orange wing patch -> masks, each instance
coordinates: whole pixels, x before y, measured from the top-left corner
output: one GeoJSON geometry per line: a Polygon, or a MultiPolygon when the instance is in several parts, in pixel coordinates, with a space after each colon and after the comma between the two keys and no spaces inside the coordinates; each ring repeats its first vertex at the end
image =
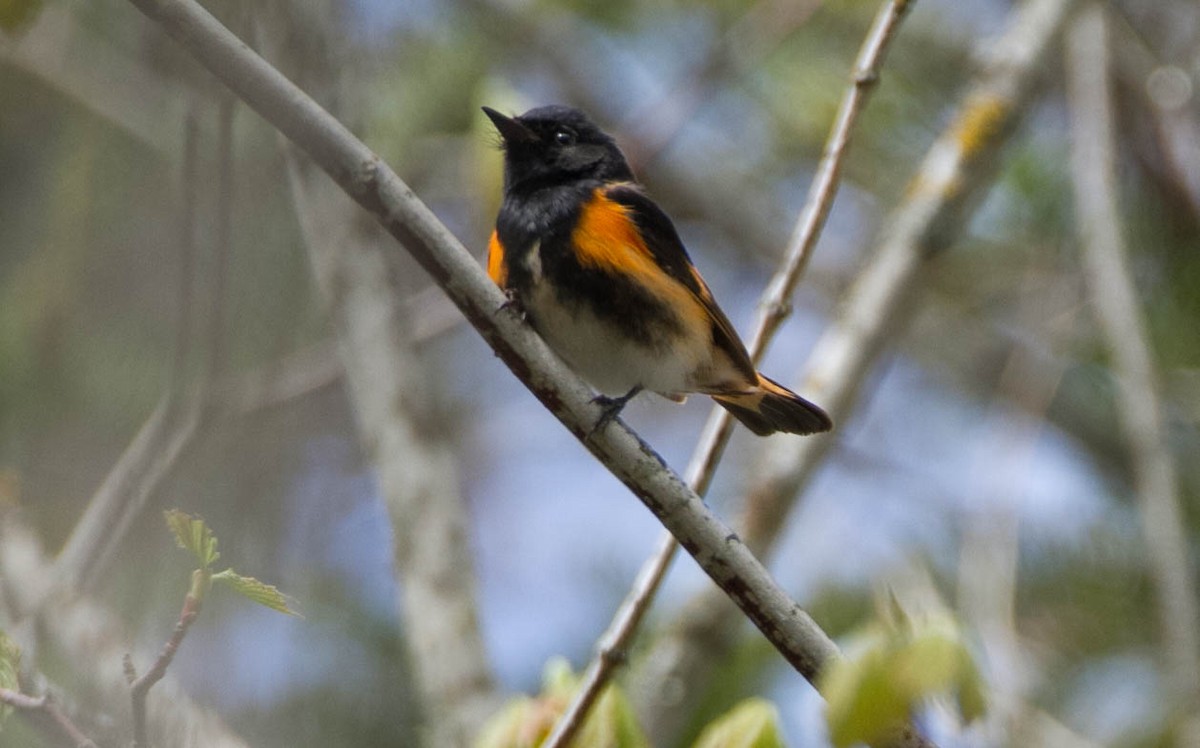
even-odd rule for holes
{"type": "Polygon", "coordinates": [[[487,263],[487,272],[490,278],[501,288],[505,288],[507,283],[508,271],[503,245],[499,240],[497,231],[493,231],[489,240],[487,263]]]}
{"type": "Polygon", "coordinates": [[[590,200],[585,203],[577,224],[572,235],[572,243],[577,253],[580,264],[603,270],[618,275],[631,275],[647,285],[653,284],[663,272],[657,265],[631,217],[627,207],[608,198],[601,190],[597,189],[590,200]]]}
{"type": "Polygon", "coordinates": [[[582,266],[595,268],[636,282],[647,288],[653,296],[672,309],[686,325],[692,328],[692,336],[707,336],[706,330],[710,316],[705,306],[690,289],[667,273],[658,263],[639,231],[628,207],[607,197],[599,187],[584,205],[570,241],[582,266]]]}

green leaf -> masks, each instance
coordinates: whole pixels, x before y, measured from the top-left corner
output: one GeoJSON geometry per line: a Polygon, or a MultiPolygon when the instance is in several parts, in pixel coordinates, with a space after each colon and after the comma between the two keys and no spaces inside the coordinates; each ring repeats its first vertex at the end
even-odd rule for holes
{"type": "Polygon", "coordinates": [[[272,585],[264,583],[252,577],[243,576],[235,572],[231,568],[215,574],[211,578],[213,582],[219,582],[229,585],[237,593],[255,602],[277,611],[299,617],[304,617],[292,607],[294,601],[272,585]]]}
{"type": "Polygon", "coordinates": [[[216,551],[218,542],[211,530],[201,518],[195,517],[176,509],[164,511],[165,520],[179,547],[191,551],[196,557],[202,568],[208,569],[221,555],[216,551]]]}
{"type": "Polygon", "coordinates": [[[511,700],[487,721],[474,741],[473,748],[534,748],[544,740],[552,726],[553,715],[538,709],[538,704],[536,700],[526,695],[511,700]]]}
{"type": "Polygon", "coordinates": [[[637,722],[635,714],[624,693],[611,683],[605,689],[592,708],[573,743],[571,748],[649,748],[649,743],[637,722]]]}
{"type": "Polygon", "coordinates": [[[956,622],[948,616],[936,616],[918,619],[902,614],[898,619],[894,608],[883,616],[902,625],[875,623],[866,628],[860,638],[859,654],[831,663],[821,677],[820,689],[826,700],[826,715],[832,742],[838,748],[860,743],[874,744],[886,738],[890,732],[901,727],[909,715],[925,700],[939,693],[950,693],[957,699],[964,720],[971,721],[981,716],[986,708],[984,683],[956,622]]]}
{"type": "Polygon", "coordinates": [[[822,675],[820,689],[826,699],[826,715],[831,741],[836,748],[845,748],[856,743],[872,743],[903,722],[908,713],[908,704],[891,681],[889,673],[889,655],[883,642],[877,637],[859,657],[838,660],[830,664],[822,675]]]}
{"type": "Polygon", "coordinates": [[[779,716],[774,704],[759,698],[751,698],[743,701],[705,727],[692,748],[786,748],[780,733],[779,716]]]}
{"type": "Polygon", "coordinates": [[[560,655],[549,659],[543,669],[541,698],[557,698],[565,702],[569,700],[578,688],[580,679],[573,671],[568,660],[560,655]]]}

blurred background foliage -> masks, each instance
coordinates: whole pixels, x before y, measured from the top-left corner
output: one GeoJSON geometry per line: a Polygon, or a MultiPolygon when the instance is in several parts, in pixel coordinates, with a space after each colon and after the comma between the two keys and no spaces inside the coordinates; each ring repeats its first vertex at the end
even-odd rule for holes
{"type": "MultiPolygon", "coordinates": [[[[241,105],[233,110],[232,183],[222,185],[218,85],[126,2],[52,0],[43,6],[6,2],[0,60],[0,505],[16,506],[52,552],[61,546],[103,478],[173,381],[199,382],[215,368],[218,396],[250,375],[281,378],[298,367],[333,368],[302,390],[207,423],[90,592],[110,604],[151,647],[168,635],[188,574],[161,528],[161,509],[175,506],[204,515],[239,568],[297,597],[307,618],[300,622],[217,597],[195,626],[172,671],[256,746],[412,745],[416,718],[387,519],[337,371],[329,317],[316,292],[288,188],[278,134],[241,105]],[[188,116],[196,120],[196,168],[182,165],[188,116]],[[193,221],[194,248],[180,238],[193,221]]],[[[915,574],[952,609],[962,600],[972,555],[1001,542],[1017,560],[1007,651],[996,648],[987,627],[973,632],[985,676],[1095,745],[1161,745],[1176,718],[1165,710],[1160,629],[1115,408],[1110,356],[1094,325],[1080,274],[1060,59],[1050,57],[1043,86],[971,225],[927,271],[914,320],[891,344],[774,557],[778,576],[834,637],[866,620],[874,586],[915,574]],[[1046,406],[1031,405],[1023,386],[1050,380],[1046,406]],[[1028,377],[1001,374],[1017,358],[1028,377]]],[[[281,68],[302,80],[305,66],[332,65],[349,122],[465,242],[482,253],[499,198],[500,157],[479,105],[515,112],[550,101],[581,105],[618,136],[740,330],[748,330],[757,296],[781,254],[875,3],[861,0],[712,0],[705,2],[430,0],[301,1],[207,5],[246,40],[280,32],[289,44],[281,68]]],[[[579,669],[656,535],[656,524],[519,386],[414,268],[412,315],[467,496],[484,637],[503,690],[535,692],[544,663],[561,653],[579,669]]],[[[1122,0],[1111,4],[1123,226],[1159,371],[1193,563],[1200,493],[1200,107],[1193,89],[1200,71],[1200,7],[1190,0],[1122,0]]],[[[786,382],[799,367],[966,82],[984,40],[998,33],[1012,4],[999,0],[919,0],[903,29],[853,143],[839,199],[785,329],[763,367],[786,382]]],[[[814,693],[749,633],[690,732],[750,692],[774,699],[791,745],[825,745],[814,693]]],[[[694,400],[681,408],[647,398],[629,408],[628,419],[681,470],[707,406],[694,400]]],[[[710,498],[730,514],[760,443],[740,432],[710,498]]],[[[641,649],[705,582],[687,559],[678,563],[641,649]]],[[[946,745],[1007,744],[982,730],[958,733],[931,716],[946,745]]],[[[69,662],[53,674],[69,690],[69,662]]]]}

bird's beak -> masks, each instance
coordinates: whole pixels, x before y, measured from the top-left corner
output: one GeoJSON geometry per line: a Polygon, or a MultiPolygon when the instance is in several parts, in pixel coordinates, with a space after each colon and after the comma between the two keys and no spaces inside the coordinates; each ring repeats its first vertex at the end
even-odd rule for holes
{"type": "Polygon", "coordinates": [[[482,108],[499,132],[506,145],[515,145],[537,141],[538,137],[534,132],[516,119],[508,117],[486,106],[482,108]]]}

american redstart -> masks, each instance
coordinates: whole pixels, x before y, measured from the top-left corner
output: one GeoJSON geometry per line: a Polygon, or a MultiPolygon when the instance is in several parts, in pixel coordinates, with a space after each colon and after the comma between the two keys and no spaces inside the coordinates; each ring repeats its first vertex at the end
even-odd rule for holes
{"type": "Polygon", "coordinates": [[[489,244],[487,273],[524,312],[529,322],[564,361],[605,395],[607,410],[596,428],[602,427],[643,388],[679,402],[692,392],[709,395],[756,434],[824,432],[833,423],[822,409],[756,371],[740,338],[691,261],[672,222],[637,181],[616,142],[576,108],[546,105],[512,118],[486,107],[482,108],[501,135],[505,163],[503,200],[489,244]]]}

